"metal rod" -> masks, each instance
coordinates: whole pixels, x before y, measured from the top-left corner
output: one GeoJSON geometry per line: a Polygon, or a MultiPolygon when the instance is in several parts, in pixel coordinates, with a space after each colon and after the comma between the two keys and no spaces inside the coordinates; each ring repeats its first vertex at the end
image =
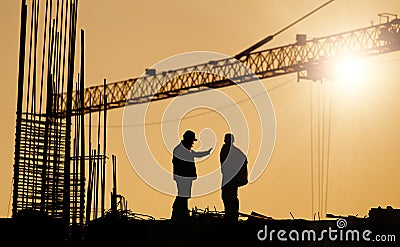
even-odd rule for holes
{"type": "MultiPolygon", "coordinates": [[[[36,1],[33,1],[31,12],[31,27],[29,36],[30,40],[29,47],[28,84],[27,98],[26,113],[26,119],[30,121],[28,121],[29,126],[26,127],[27,131],[27,135],[31,135],[33,126],[34,116],[32,109],[33,107],[33,95],[34,87],[31,88],[31,83],[34,79],[32,69],[33,65],[32,64],[36,58],[33,50],[35,40],[34,39],[35,35],[34,34],[35,29],[36,7],[36,1]]],[[[31,196],[29,196],[31,193],[30,189],[27,183],[28,180],[33,180],[33,187],[36,183],[36,179],[29,176],[28,172],[32,173],[32,171],[26,171],[27,166],[24,166],[23,175],[23,182],[24,180],[23,187],[24,187],[23,200],[22,200],[25,204],[23,208],[31,206],[28,204],[34,204],[31,202],[35,199],[31,196]]],[[[27,145],[28,157],[36,156],[34,152],[35,148],[34,138],[29,138],[27,145]]],[[[34,163],[33,168],[33,173],[35,173],[35,165],[34,163]]]]}
{"type": "MultiPolygon", "coordinates": [[[[89,173],[90,179],[87,191],[87,196],[86,215],[86,222],[89,222],[90,220],[90,215],[92,207],[92,180],[93,174],[92,174],[90,169],[92,169],[92,144],[91,136],[92,128],[91,126],[92,122],[92,113],[89,113],[88,139],[89,145],[88,149],[89,151],[89,173]]],[[[93,99],[89,98],[89,105],[91,105],[92,100],[93,99]]]]}
{"type": "MultiPolygon", "coordinates": [[[[102,168],[101,162],[102,164],[102,160],[103,159],[99,158],[101,153],[100,145],[101,131],[101,111],[99,111],[98,116],[97,136],[97,152],[98,156],[96,158],[97,161],[96,164],[98,166],[98,170],[96,181],[96,186],[95,184],[96,190],[96,204],[97,206],[98,204],[98,199],[99,193],[98,186],[99,181],[98,180],[102,177],[100,176],[102,173],[100,169],[102,168]]],[[[97,217],[97,209],[98,209],[96,205],[96,217],[97,217]]],[[[101,213],[103,213],[103,208],[101,208],[101,213]]],[[[100,96],[100,101],[102,100],[100,96]]],[[[100,182],[102,182],[101,180],[100,182]]],[[[102,204],[101,205],[102,207],[102,204]]]]}
{"type": "MultiPolygon", "coordinates": [[[[96,164],[98,167],[98,169],[96,175],[96,186],[95,184],[96,190],[96,195],[95,193],[96,199],[96,209],[98,209],[98,205],[99,187],[99,180],[101,177],[101,173],[100,169],[102,168],[102,162],[101,158],[99,158],[101,153],[100,144],[100,139],[101,117],[101,110],[100,112],[99,110],[97,122],[98,120],[97,127],[97,152],[98,156],[96,158],[97,161],[96,164]]],[[[103,215],[103,208],[101,208],[101,212],[103,215]]],[[[102,98],[100,95],[100,103],[102,99],[102,98]]],[[[96,210],[96,219],[97,217],[97,211],[99,210],[96,210]]],[[[103,206],[102,203],[101,206],[103,206]]]]}
{"type": "MultiPolygon", "coordinates": [[[[102,163],[102,161],[100,157],[101,152],[100,145],[100,137],[101,119],[101,112],[100,110],[98,115],[97,136],[97,152],[98,156],[96,158],[97,162],[96,163],[98,167],[98,169],[96,175],[96,205],[97,205],[99,193],[98,188],[99,179],[101,174],[100,170],[102,167],[101,161],[102,163]]],[[[101,212],[103,215],[103,208],[101,208],[101,212]]],[[[100,100],[101,102],[101,98],[100,96],[100,100]]],[[[96,212],[96,216],[97,218],[97,214],[96,212]]],[[[97,206],[96,207],[97,210],[97,206]]]]}
{"type": "Polygon", "coordinates": [[[105,213],[105,200],[104,202],[105,196],[105,164],[106,158],[104,157],[102,158],[100,158],[100,164],[99,162],[100,167],[100,171],[101,193],[100,200],[101,198],[101,216],[104,217],[105,213]]]}
{"type": "MultiPolygon", "coordinates": [[[[72,162],[72,173],[71,171],[72,177],[72,184],[71,188],[72,190],[72,219],[72,223],[76,223],[76,216],[77,200],[76,202],[77,194],[77,189],[75,185],[76,185],[77,179],[77,159],[73,159],[72,162]]],[[[75,126],[74,130],[73,157],[77,157],[78,156],[79,146],[79,115],[75,117],[74,118],[75,126]]],[[[75,87],[79,96],[79,90],[78,83],[75,83],[75,87]]]]}
{"type": "MultiPolygon", "coordinates": [[[[54,118],[53,112],[56,106],[56,103],[54,99],[54,64],[55,42],[55,22],[52,18],[53,14],[53,2],[54,1],[50,0],[49,9],[49,35],[47,65],[47,91],[46,116],[48,120],[51,118],[53,123],[52,131],[58,133],[58,122],[54,118]]],[[[52,191],[49,195],[47,194],[49,190],[50,185],[45,184],[45,188],[42,195],[44,201],[46,196],[47,200],[56,201],[56,193],[54,193],[56,186],[54,184],[55,179],[53,175],[52,191]]],[[[48,168],[50,172],[54,172],[58,163],[58,156],[56,155],[57,151],[52,151],[54,152],[48,156],[52,158],[52,166],[48,168]]],[[[56,148],[58,139],[55,134],[49,138],[49,141],[53,143],[54,148],[56,148]]],[[[52,204],[44,206],[53,214],[55,213],[55,203],[50,203],[52,204]]]]}
{"type": "Polygon", "coordinates": [[[87,195],[86,214],[86,222],[87,224],[90,220],[91,211],[92,207],[92,196],[93,178],[93,166],[91,156],[91,151],[89,151],[89,167],[88,171],[89,175],[88,182],[87,195]]]}
{"type": "Polygon", "coordinates": [[[39,113],[40,115],[42,111],[43,91],[44,79],[45,69],[46,45],[48,41],[48,37],[47,39],[48,33],[47,27],[48,25],[48,16],[49,2],[50,1],[46,0],[45,14],[44,33],[44,41],[42,53],[42,62],[41,71],[40,90],[39,109],[39,113]]]}
{"type": "Polygon", "coordinates": [[[102,206],[102,216],[104,216],[105,208],[105,182],[106,184],[105,175],[105,166],[107,154],[106,153],[106,146],[107,126],[107,100],[106,89],[107,81],[108,80],[104,79],[104,97],[103,95],[104,101],[104,108],[103,121],[104,119],[103,128],[103,144],[104,158],[102,164],[102,168],[103,172],[102,177],[102,202],[101,200],[102,206]]]}
{"type": "Polygon", "coordinates": [[[84,53],[84,30],[81,30],[81,60],[80,69],[81,73],[80,82],[80,92],[81,114],[80,116],[81,120],[81,140],[80,163],[80,222],[83,223],[83,219],[84,215],[83,216],[84,208],[84,201],[85,193],[84,195],[85,187],[85,125],[84,103],[84,84],[85,80],[84,75],[85,66],[84,53]]]}
{"type": "Polygon", "coordinates": [[[20,27],[20,40],[19,55],[18,89],[16,117],[16,133],[15,146],[14,169],[14,178],[13,197],[13,201],[12,216],[16,215],[18,207],[18,199],[19,195],[18,191],[19,183],[19,167],[20,153],[21,133],[22,111],[23,99],[24,75],[25,71],[24,67],[25,63],[25,50],[26,36],[27,14],[27,9],[26,0],[22,0],[21,6],[20,27]]]}
{"type": "MultiPolygon", "coordinates": [[[[40,2],[36,0],[36,9],[34,15],[34,31],[35,29],[34,36],[34,51],[33,56],[34,54],[33,65],[33,70],[32,91],[32,108],[31,113],[35,114],[36,112],[36,91],[37,83],[36,85],[37,69],[37,50],[38,44],[37,46],[38,40],[38,23],[40,7],[40,2]]],[[[39,169],[37,156],[38,158],[39,154],[37,151],[33,154],[34,160],[33,158],[34,176],[34,180],[33,184],[34,192],[36,192],[39,183],[37,174],[39,169]]],[[[36,134],[30,137],[33,141],[33,150],[36,150],[37,138],[36,134]]],[[[37,198],[36,195],[33,199],[33,203],[36,207],[37,202],[37,198]]]]}
{"type": "MultiPolygon", "coordinates": [[[[28,63],[27,84],[27,93],[26,110],[26,114],[29,110],[30,98],[29,90],[30,92],[31,74],[31,66],[32,60],[31,62],[32,52],[33,39],[32,36],[33,24],[33,20],[34,4],[32,4],[31,11],[32,12],[30,20],[30,24],[29,43],[29,48],[28,63]]],[[[27,116],[28,118],[28,115],[27,116]]]]}
{"type": "MultiPolygon", "coordinates": [[[[53,55],[52,60],[53,58],[53,92],[58,94],[60,89],[59,80],[60,73],[59,72],[59,59],[58,59],[60,51],[60,36],[57,30],[58,15],[57,15],[55,20],[53,22],[54,34],[53,55]]],[[[61,149],[60,147],[61,143],[61,139],[57,136],[55,139],[55,144],[56,152],[54,152],[54,165],[52,170],[54,174],[58,173],[60,168],[59,161],[60,163],[60,155],[61,149]]],[[[56,132],[59,133],[62,120],[59,118],[56,119],[57,123],[55,129],[56,132]]],[[[58,191],[61,185],[55,179],[54,191],[58,191]]],[[[55,113],[58,110],[59,106],[58,102],[54,102],[54,109],[55,113]]],[[[53,201],[57,200],[59,195],[53,192],[53,201]]],[[[53,203],[52,206],[52,211],[57,210],[57,204],[53,203]]],[[[58,10],[58,4],[56,9],[58,10]]]]}
{"type": "Polygon", "coordinates": [[[96,151],[95,148],[93,153],[94,157],[94,187],[93,191],[94,197],[93,203],[94,207],[94,212],[93,216],[95,220],[97,218],[98,208],[98,159],[96,155],[96,151]]]}
{"type": "MultiPolygon", "coordinates": [[[[54,62],[54,79],[55,77],[54,86],[55,91],[58,95],[60,92],[60,76],[61,74],[59,70],[60,64],[59,58],[60,50],[60,33],[55,29],[55,43],[54,62]]],[[[57,112],[60,106],[58,105],[60,104],[56,104],[56,110],[57,112]]]]}
{"type": "MultiPolygon", "coordinates": [[[[29,92],[31,92],[32,62],[32,57],[33,37],[34,19],[34,15],[36,7],[35,2],[34,0],[31,8],[30,29],[29,40],[30,38],[29,45],[29,53],[28,58],[29,56],[28,65],[28,74],[27,72],[28,77],[27,94],[26,112],[25,112],[27,121],[29,118],[29,126],[26,127],[28,133],[32,133],[32,128],[33,114],[29,114],[30,108],[30,104],[31,96],[29,92]]],[[[23,168],[22,178],[23,184],[22,184],[24,192],[22,194],[22,206],[23,208],[28,207],[28,200],[30,200],[29,194],[27,190],[27,180],[29,180],[25,177],[28,176],[26,169],[26,165],[24,165],[23,168]]],[[[26,149],[29,154],[33,153],[32,152],[32,140],[30,137],[26,149]]]]}
{"type": "Polygon", "coordinates": [[[73,11],[71,22],[71,40],[69,52],[67,88],[66,103],[66,135],[65,146],[64,179],[64,190],[63,213],[63,219],[65,224],[69,225],[70,215],[70,175],[71,145],[71,128],[72,106],[73,80],[74,75],[75,47],[75,32],[74,31],[76,27],[76,13],[77,12],[73,11]]]}
{"type": "MultiPolygon", "coordinates": [[[[64,38],[61,36],[60,40],[61,40],[65,41],[63,43],[62,62],[62,75],[65,75],[66,58],[67,42],[67,35],[66,36],[65,34],[64,38]]],[[[63,29],[65,33],[66,35],[67,34],[67,30],[68,19],[67,17],[69,13],[70,26],[70,30],[72,29],[71,25],[72,19],[71,15],[71,11],[69,7],[69,1],[67,1],[66,4],[66,12],[65,16],[66,16],[64,24],[64,28],[63,28],[62,23],[60,24],[61,28],[61,32],[63,29]]],[[[61,80],[61,87],[63,90],[64,86],[64,80],[61,80]]],[[[61,13],[61,22],[63,21],[63,10],[61,13]]],[[[64,94],[62,92],[61,97],[61,101],[63,101],[63,96],[64,94]]],[[[71,31],[69,31],[69,37],[71,37],[71,31]]],[[[63,107],[60,104],[59,108],[63,107]]],[[[69,45],[70,43],[71,39],[70,41],[69,39],[69,45]]]]}
{"type": "MultiPolygon", "coordinates": [[[[59,0],[57,0],[56,9],[56,16],[54,21],[56,38],[56,44],[55,42],[56,50],[54,55],[55,62],[54,66],[55,84],[55,92],[59,93],[59,75],[60,75],[59,71],[58,67],[59,68],[60,40],[60,34],[58,30],[59,23],[60,9],[60,4],[59,0]]],[[[58,106],[55,107],[57,107],[56,109],[58,110],[58,106]]]]}
{"type": "MultiPolygon", "coordinates": [[[[32,95],[32,108],[31,112],[34,113],[36,113],[36,90],[37,84],[36,86],[37,59],[37,53],[38,33],[38,24],[40,5],[40,1],[34,1],[38,3],[36,3],[36,7],[34,15],[34,31],[35,29],[34,36],[34,50],[33,55],[34,57],[33,62],[33,66],[32,95]]],[[[34,139],[35,144],[36,143],[36,139],[34,139]]],[[[36,168],[36,163],[35,166],[36,168]]]]}
{"type": "Polygon", "coordinates": [[[112,166],[113,184],[113,188],[111,200],[111,209],[113,213],[116,213],[117,207],[116,208],[117,204],[116,199],[117,195],[117,191],[116,174],[116,156],[114,155],[112,155],[112,166]]]}
{"type": "MultiPolygon", "coordinates": [[[[88,147],[89,153],[89,162],[91,158],[92,142],[92,112],[90,112],[89,115],[89,124],[88,128],[89,127],[88,133],[89,149],[88,147]]],[[[91,96],[89,99],[89,104],[91,107],[92,100],[91,96]]]]}

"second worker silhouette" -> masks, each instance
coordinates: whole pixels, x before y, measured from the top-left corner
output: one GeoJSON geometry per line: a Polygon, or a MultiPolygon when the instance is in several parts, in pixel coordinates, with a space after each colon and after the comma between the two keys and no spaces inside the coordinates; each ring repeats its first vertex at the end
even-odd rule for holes
{"type": "Polygon", "coordinates": [[[238,220],[239,213],[239,209],[238,188],[247,184],[248,184],[248,172],[247,167],[248,163],[247,156],[237,147],[234,144],[235,139],[233,134],[227,132],[224,137],[224,143],[221,149],[220,154],[220,158],[222,177],[222,198],[224,206],[225,212],[225,220],[229,222],[234,222],[238,220]]]}

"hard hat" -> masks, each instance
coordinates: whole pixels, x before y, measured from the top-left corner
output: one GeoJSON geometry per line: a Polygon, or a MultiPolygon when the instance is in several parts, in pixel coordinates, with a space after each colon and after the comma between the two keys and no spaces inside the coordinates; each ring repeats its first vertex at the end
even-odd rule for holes
{"type": "Polygon", "coordinates": [[[197,138],[195,136],[195,132],[194,132],[191,130],[187,130],[183,135],[183,139],[188,140],[198,141],[197,140],[197,138]]]}

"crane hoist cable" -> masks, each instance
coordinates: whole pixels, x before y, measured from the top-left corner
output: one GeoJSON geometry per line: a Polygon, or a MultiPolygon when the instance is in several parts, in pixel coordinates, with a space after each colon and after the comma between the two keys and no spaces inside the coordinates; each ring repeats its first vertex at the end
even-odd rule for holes
{"type": "Polygon", "coordinates": [[[293,22],[287,26],[278,31],[272,35],[270,35],[253,45],[245,50],[236,55],[235,58],[238,60],[245,56],[249,55],[250,53],[258,48],[272,40],[273,38],[290,28],[295,25],[309,16],[313,14],[321,9],[334,1],[335,0],[330,0],[328,1],[297,20],[293,22]]]}
{"type": "Polygon", "coordinates": [[[327,211],[329,171],[330,159],[331,130],[332,114],[332,88],[326,83],[322,84],[322,81],[314,87],[314,83],[310,85],[310,146],[310,160],[311,210],[313,216],[317,213],[319,217],[323,217],[327,211]]]}
{"type": "Polygon", "coordinates": [[[332,110],[332,90],[330,90],[329,101],[329,107],[328,124],[329,122],[328,129],[327,150],[326,169],[326,176],[325,199],[325,203],[324,208],[325,206],[325,212],[327,212],[328,196],[328,188],[329,182],[328,184],[329,173],[330,155],[330,150],[331,132],[331,128],[332,110]]]}
{"type": "Polygon", "coordinates": [[[313,109],[313,85],[314,84],[310,83],[310,147],[310,166],[311,175],[310,173],[311,183],[311,212],[312,218],[314,214],[314,154],[313,150],[314,145],[313,126],[313,114],[314,116],[313,109]]]}

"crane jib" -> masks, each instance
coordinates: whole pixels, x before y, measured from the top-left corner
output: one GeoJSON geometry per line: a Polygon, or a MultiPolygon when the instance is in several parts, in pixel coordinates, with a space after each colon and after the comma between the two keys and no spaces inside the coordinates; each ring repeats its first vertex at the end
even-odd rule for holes
{"type": "MultiPolygon", "coordinates": [[[[183,68],[156,73],[148,74],[144,76],[111,83],[104,85],[93,86],[84,89],[84,98],[83,111],[86,113],[99,111],[105,108],[110,109],[123,107],[127,105],[144,103],[155,100],[161,100],[189,92],[198,92],[210,88],[226,87],[234,84],[217,75],[219,70],[227,71],[236,81],[240,83],[254,80],[254,77],[237,73],[237,66],[245,66],[261,79],[304,71],[319,63],[323,63],[337,57],[353,54],[361,54],[367,56],[379,55],[400,50],[400,19],[395,19],[388,22],[345,32],[308,40],[304,42],[298,42],[287,45],[246,54],[238,60],[234,58],[220,60],[183,68]],[[168,87],[158,88],[159,83],[168,80],[168,87]],[[107,104],[101,99],[107,96],[107,104]],[[215,76],[205,76],[209,73],[215,76]]],[[[78,92],[74,91],[73,95],[72,114],[79,114],[82,107],[76,96],[78,92]]],[[[65,95],[54,95],[61,106],[57,114],[63,116],[65,115],[65,95]]]]}

